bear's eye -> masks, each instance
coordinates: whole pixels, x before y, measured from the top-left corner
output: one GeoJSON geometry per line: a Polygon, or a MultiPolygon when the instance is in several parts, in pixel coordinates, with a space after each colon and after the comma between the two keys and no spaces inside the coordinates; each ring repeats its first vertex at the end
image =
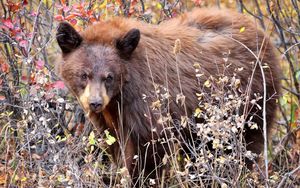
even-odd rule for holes
{"type": "Polygon", "coordinates": [[[113,76],[110,74],[109,73],[105,80],[106,83],[108,84],[112,83],[113,80],[113,76]]]}
{"type": "Polygon", "coordinates": [[[86,81],[88,76],[86,75],[88,74],[84,73],[81,75],[81,79],[84,81],[86,81]]]}

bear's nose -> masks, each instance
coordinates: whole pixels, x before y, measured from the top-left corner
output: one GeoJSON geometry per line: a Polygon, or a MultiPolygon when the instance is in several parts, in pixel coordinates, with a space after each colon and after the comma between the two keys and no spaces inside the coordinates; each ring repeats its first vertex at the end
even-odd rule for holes
{"type": "Polygon", "coordinates": [[[90,103],[90,107],[92,111],[96,111],[100,110],[101,106],[102,106],[102,102],[100,101],[95,101],[97,102],[92,102],[90,103]]]}

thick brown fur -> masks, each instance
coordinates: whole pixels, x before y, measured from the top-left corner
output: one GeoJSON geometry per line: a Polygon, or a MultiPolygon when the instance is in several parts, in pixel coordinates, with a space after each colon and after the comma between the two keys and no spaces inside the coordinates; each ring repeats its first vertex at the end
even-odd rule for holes
{"type": "MultiPolygon", "coordinates": [[[[185,102],[187,114],[191,116],[198,104],[196,93],[199,92],[199,85],[195,76],[194,63],[199,63],[205,76],[200,78],[200,82],[204,82],[209,76],[224,72],[229,76],[233,76],[235,68],[245,68],[238,76],[241,80],[241,88],[246,92],[257,59],[249,50],[258,55],[261,62],[269,67],[264,70],[267,89],[267,109],[266,107],[268,132],[273,124],[279,87],[279,74],[278,61],[270,40],[252,21],[244,15],[233,12],[214,9],[196,9],[191,12],[174,19],[164,22],[159,25],[152,25],[140,22],[133,19],[117,18],[90,26],[80,34],[82,41],[78,48],[76,43],[74,51],[63,54],[63,61],[59,65],[60,74],[72,92],[79,98],[78,87],[85,87],[80,85],[76,74],[83,70],[95,71],[95,64],[98,69],[111,68],[119,75],[116,79],[119,87],[114,89],[115,93],[109,98],[109,102],[100,113],[87,112],[94,125],[100,129],[108,129],[122,142],[112,145],[111,151],[116,161],[120,159],[120,144],[124,143],[122,159],[132,175],[136,176],[133,163],[133,156],[140,154],[139,157],[147,160],[145,172],[149,175],[154,169],[154,165],[158,160],[153,160],[153,155],[152,147],[148,147],[148,152],[152,155],[144,157],[147,143],[156,138],[161,137],[162,125],[158,123],[159,115],[152,111],[150,105],[156,100],[153,83],[168,87],[170,95],[169,112],[175,120],[185,114],[184,108],[176,102],[176,95],[180,93],[178,77],[175,64],[176,60],[173,50],[175,39],[181,39],[181,51],[177,55],[177,60],[183,93],[186,97],[185,102]],[[122,38],[133,28],[140,30],[140,40],[136,48],[128,58],[122,58],[116,47],[116,41],[122,38]],[[224,68],[223,52],[230,52],[228,63],[233,64],[228,68],[224,68]],[[143,95],[148,97],[149,104],[143,100],[143,95]],[[152,129],[157,129],[154,135],[152,129]],[[239,31],[244,27],[245,31],[239,31]]],[[[261,112],[256,110],[256,115],[254,119],[259,125],[259,130],[246,130],[245,139],[247,143],[247,148],[257,153],[262,152],[263,144],[261,112]]],[[[250,98],[255,93],[264,94],[262,74],[257,65],[250,87],[250,98]]],[[[155,158],[162,158],[165,152],[163,148],[157,145],[155,158]]]]}

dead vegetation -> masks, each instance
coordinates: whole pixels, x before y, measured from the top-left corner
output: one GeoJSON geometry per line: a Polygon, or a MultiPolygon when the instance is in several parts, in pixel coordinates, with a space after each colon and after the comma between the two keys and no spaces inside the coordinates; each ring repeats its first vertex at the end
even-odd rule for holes
{"type": "MultiPolygon", "coordinates": [[[[54,73],[53,64],[58,53],[58,48],[54,39],[56,27],[59,20],[67,20],[80,30],[89,23],[115,15],[136,17],[148,22],[159,23],[195,6],[209,6],[216,5],[222,8],[231,8],[249,15],[270,34],[277,48],[282,70],[282,95],[278,103],[279,109],[274,133],[268,146],[268,169],[264,165],[265,158],[261,156],[263,164],[256,164],[253,172],[246,168],[245,161],[259,157],[246,150],[243,142],[242,135],[246,120],[239,107],[247,102],[247,95],[239,90],[239,78],[235,76],[221,75],[217,77],[209,77],[205,83],[198,83],[203,88],[211,88],[210,93],[200,90],[197,95],[199,99],[199,106],[193,115],[205,119],[206,124],[195,124],[183,114],[181,120],[172,120],[167,116],[161,118],[164,124],[189,127],[199,137],[192,143],[184,143],[192,155],[183,154],[175,137],[172,141],[177,149],[172,155],[165,156],[162,165],[166,166],[163,176],[157,180],[149,179],[140,186],[167,187],[267,187],[295,187],[300,184],[300,136],[299,132],[300,120],[300,89],[299,84],[300,76],[299,51],[300,19],[299,2],[295,0],[273,1],[215,1],[164,1],[160,2],[152,1],[85,1],[81,3],[74,1],[12,1],[0,0],[1,13],[0,34],[1,47],[0,72],[0,160],[0,186],[13,187],[127,187],[130,181],[126,170],[113,165],[110,157],[105,150],[107,146],[116,140],[106,132],[98,133],[94,130],[73,98],[69,95],[64,85],[54,73]]],[[[195,65],[195,76],[201,76],[201,66],[195,65]]],[[[257,101],[261,100],[261,95],[257,93],[257,99],[249,103],[257,108],[257,101]]],[[[254,129],[256,125],[250,122],[246,125],[254,129]]],[[[166,95],[162,94],[158,101],[163,100],[166,95]]],[[[178,101],[182,100],[185,97],[178,95],[178,101]]],[[[161,108],[157,104],[152,107],[161,108]]]]}

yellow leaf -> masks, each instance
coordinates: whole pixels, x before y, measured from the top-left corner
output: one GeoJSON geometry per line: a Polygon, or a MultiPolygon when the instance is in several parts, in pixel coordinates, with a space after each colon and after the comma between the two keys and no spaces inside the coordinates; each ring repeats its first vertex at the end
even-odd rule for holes
{"type": "Polygon", "coordinates": [[[94,151],[95,147],[94,145],[91,145],[90,149],[90,153],[92,153],[94,151]]]}
{"type": "Polygon", "coordinates": [[[202,92],[201,94],[197,93],[196,94],[196,95],[199,101],[200,100],[203,98],[204,94],[202,92]]]}
{"type": "Polygon", "coordinates": [[[161,103],[160,100],[159,100],[152,102],[151,107],[153,109],[159,109],[161,107],[161,103]]]}
{"type": "Polygon", "coordinates": [[[188,120],[187,116],[181,116],[181,126],[186,127],[188,120]]]}
{"type": "Polygon", "coordinates": [[[201,68],[200,64],[198,63],[196,63],[192,66],[197,69],[201,68]]]}
{"type": "Polygon", "coordinates": [[[107,0],[102,1],[104,2],[98,7],[101,9],[105,9],[107,5],[107,0]]]}
{"type": "Polygon", "coordinates": [[[241,33],[245,31],[245,27],[241,27],[239,32],[241,33]]]}
{"type": "Polygon", "coordinates": [[[2,185],[6,183],[6,179],[5,175],[0,175],[0,185],[2,185]]]}
{"type": "Polygon", "coordinates": [[[200,108],[196,108],[194,115],[194,117],[200,118],[200,117],[202,110],[200,108]]]}
{"type": "Polygon", "coordinates": [[[158,9],[162,9],[162,7],[161,3],[157,3],[156,6],[158,9]]]}
{"type": "Polygon", "coordinates": [[[208,80],[207,79],[204,83],[204,86],[208,88],[211,86],[211,82],[208,80]]]}
{"type": "Polygon", "coordinates": [[[46,6],[48,8],[52,6],[52,0],[42,0],[42,1],[46,6]]]}

